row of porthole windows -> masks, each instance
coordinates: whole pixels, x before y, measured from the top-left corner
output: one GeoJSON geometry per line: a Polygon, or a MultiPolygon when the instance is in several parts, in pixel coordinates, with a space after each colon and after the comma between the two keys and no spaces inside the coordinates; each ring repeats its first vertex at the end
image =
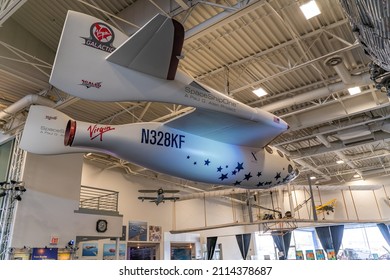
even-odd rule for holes
{"type": "MultiPolygon", "coordinates": [[[[280,150],[276,149],[276,150],[280,157],[286,157],[287,160],[290,161],[290,159],[287,155],[283,154],[280,150]]],[[[266,146],[265,149],[269,154],[273,154],[273,150],[270,146],[266,146]]]]}

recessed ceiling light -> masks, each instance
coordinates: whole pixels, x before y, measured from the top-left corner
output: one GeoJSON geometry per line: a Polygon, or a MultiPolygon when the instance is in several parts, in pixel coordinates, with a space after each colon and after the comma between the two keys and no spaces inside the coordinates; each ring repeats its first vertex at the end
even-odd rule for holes
{"type": "Polygon", "coordinates": [[[360,93],[361,91],[360,87],[351,87],[353,88],[348,88],[348,91],[350,95],[352,95],[360,93]]]}
{"type": "Polygon", "coordinates": [[[358,174],[354,174],[353,177],[356,178],[360,178],[360,175],[358,174]]]}
{"type": "Polygon", "coordinates": [[[311,176],[310,179],[313,180],[317,178],[315,176],[311,176]]]}
{"type": "Polygon", "coordinates": [[[261,97],[267,95],[267,93],[263,88],[259,88],[255,90],[253,90],[253,93],[257,95],[259,97],[261,97]]]}
{"type": "Polygon", "coordinates": [[[314,1],[309,1],[309,2],[300,6],[300,8],[302,11],[306,19],[309,19],[316,16],[320,14],[321,12],[318,7],[315,1],[313,0],[314,1]]]}
{"type": "Polygon", "coordinates": [[[342,160],[337,160],[336,162],[337,164],[341,164],[345,162],[342,160]]]}

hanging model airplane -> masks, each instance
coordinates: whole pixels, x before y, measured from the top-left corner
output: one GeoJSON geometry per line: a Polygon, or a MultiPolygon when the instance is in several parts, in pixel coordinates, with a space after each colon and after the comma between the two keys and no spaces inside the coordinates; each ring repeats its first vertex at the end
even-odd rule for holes
{"type": "Polygon", "coordinates": [[[137,198],[143,201],[145,200],[149,200],[151,202],[153,202],[157,205],[159,205],[162,201],[164,204],[166,200],[175,201],[179,199],[179,197],[171,196],[173,197],[166,197],[165,194],[172,194],[177,193],[180,191],[178,190],[165,190],[161,188],[160,188],[156,190],[139,190],[139,192],[144,193],[156,193],[157,195],[153,197],[154,196],[141,196],[137,198]]]}
{"type": "Polygon", "coordinates": [[[330,212],[334,212],[335,205],[336,203],[336,199],[332,199],[325,203],[317,206],[316,207],[317,214],[318,213],[326,212],[327,215],[331,214],[330,213],[330,212]]]}
{"type": "Polygon", "coordinates": [[[69,10],[65,23],[50,78],[50,84],[74,96],[89,100],[117,102],[126,101],[152,101],[179,104],[195,108],[191,112],[164,123],[155,122],[137,123],[122,125],[96,124],[73,120],[65,114],[52,108],[36,105],[31,107],[24,129],[20,147],[29,152],[40,154],[59,154],[81,152],[103,152],[158,172],[195,181],[246,188],[268,188],[290,182],[299,174],[291,160],[279,150],[267,145],[276,137],[288,129],[287,123],[273,114],[248,106],[191,79],[177,69],[184,39],[184,30],[181,24],[174,20],[161,15],[156,16],[137,32],[129,38],[118,30],[96,18],[69,10]]]}

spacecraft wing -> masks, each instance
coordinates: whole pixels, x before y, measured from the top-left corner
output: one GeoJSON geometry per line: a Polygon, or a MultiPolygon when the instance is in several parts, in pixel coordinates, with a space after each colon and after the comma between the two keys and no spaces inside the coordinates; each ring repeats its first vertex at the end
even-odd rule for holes
{"type": "Polygon", "coordinates": [[[274,118],[275,126],[269,120],[259,121],[253,121],[248,119],[244,119],[233,115],[201,109],[197,109],[187,114],[179,117],[165,123],[166,126],[196,135],[220,142],[235,145],[260,148],[265,146],[275,138],[286,130],[286,129],[278,125],[280,120],[278,118],[274,118]]]}

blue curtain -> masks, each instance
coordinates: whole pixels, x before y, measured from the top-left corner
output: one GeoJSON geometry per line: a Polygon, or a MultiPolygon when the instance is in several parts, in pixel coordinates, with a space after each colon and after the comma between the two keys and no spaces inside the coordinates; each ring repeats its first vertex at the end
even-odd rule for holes
{"type": "Polygon", "coordinates": [[[272,234],[273,240],[278,250],[278,251],[284,253],[279,256],[279,260],[283,260],[287,259],[289,249],[290,245],[292,232],[287,232],[277,231],[273,231],[272,234]]]}
{"type": "Polygon", "coordinates": [[[377,226],[382,234],[388,245],[390,246],[390,226],[388,225],[383,224],[385,223],[381,223],[377,224],[377,226]]]}
{"type": "Polygon", "coordinates": [[[217,237],[207,237],[207,250],[208,260],[212,260],[215,250],[216,245],[217,237]]]}
{"type": "Polygon", "coordinates": [[[247,254],[248,254],[251,237],[251,234],[239,234],[241,235],[236,235],[236,239],[241,253],[243,259],[246,260],[247,254]]]}
{"type": "Polygon", "coordinates": [[[341,245],[343,236],[344,226],[345,225],[337,225],[339,226],[334,226],[316,227],[316,232],[319,239],[324,250],[327,251],[328,249],[332,249],[334,250],[336,255],[337,255],[341,245]]]}

